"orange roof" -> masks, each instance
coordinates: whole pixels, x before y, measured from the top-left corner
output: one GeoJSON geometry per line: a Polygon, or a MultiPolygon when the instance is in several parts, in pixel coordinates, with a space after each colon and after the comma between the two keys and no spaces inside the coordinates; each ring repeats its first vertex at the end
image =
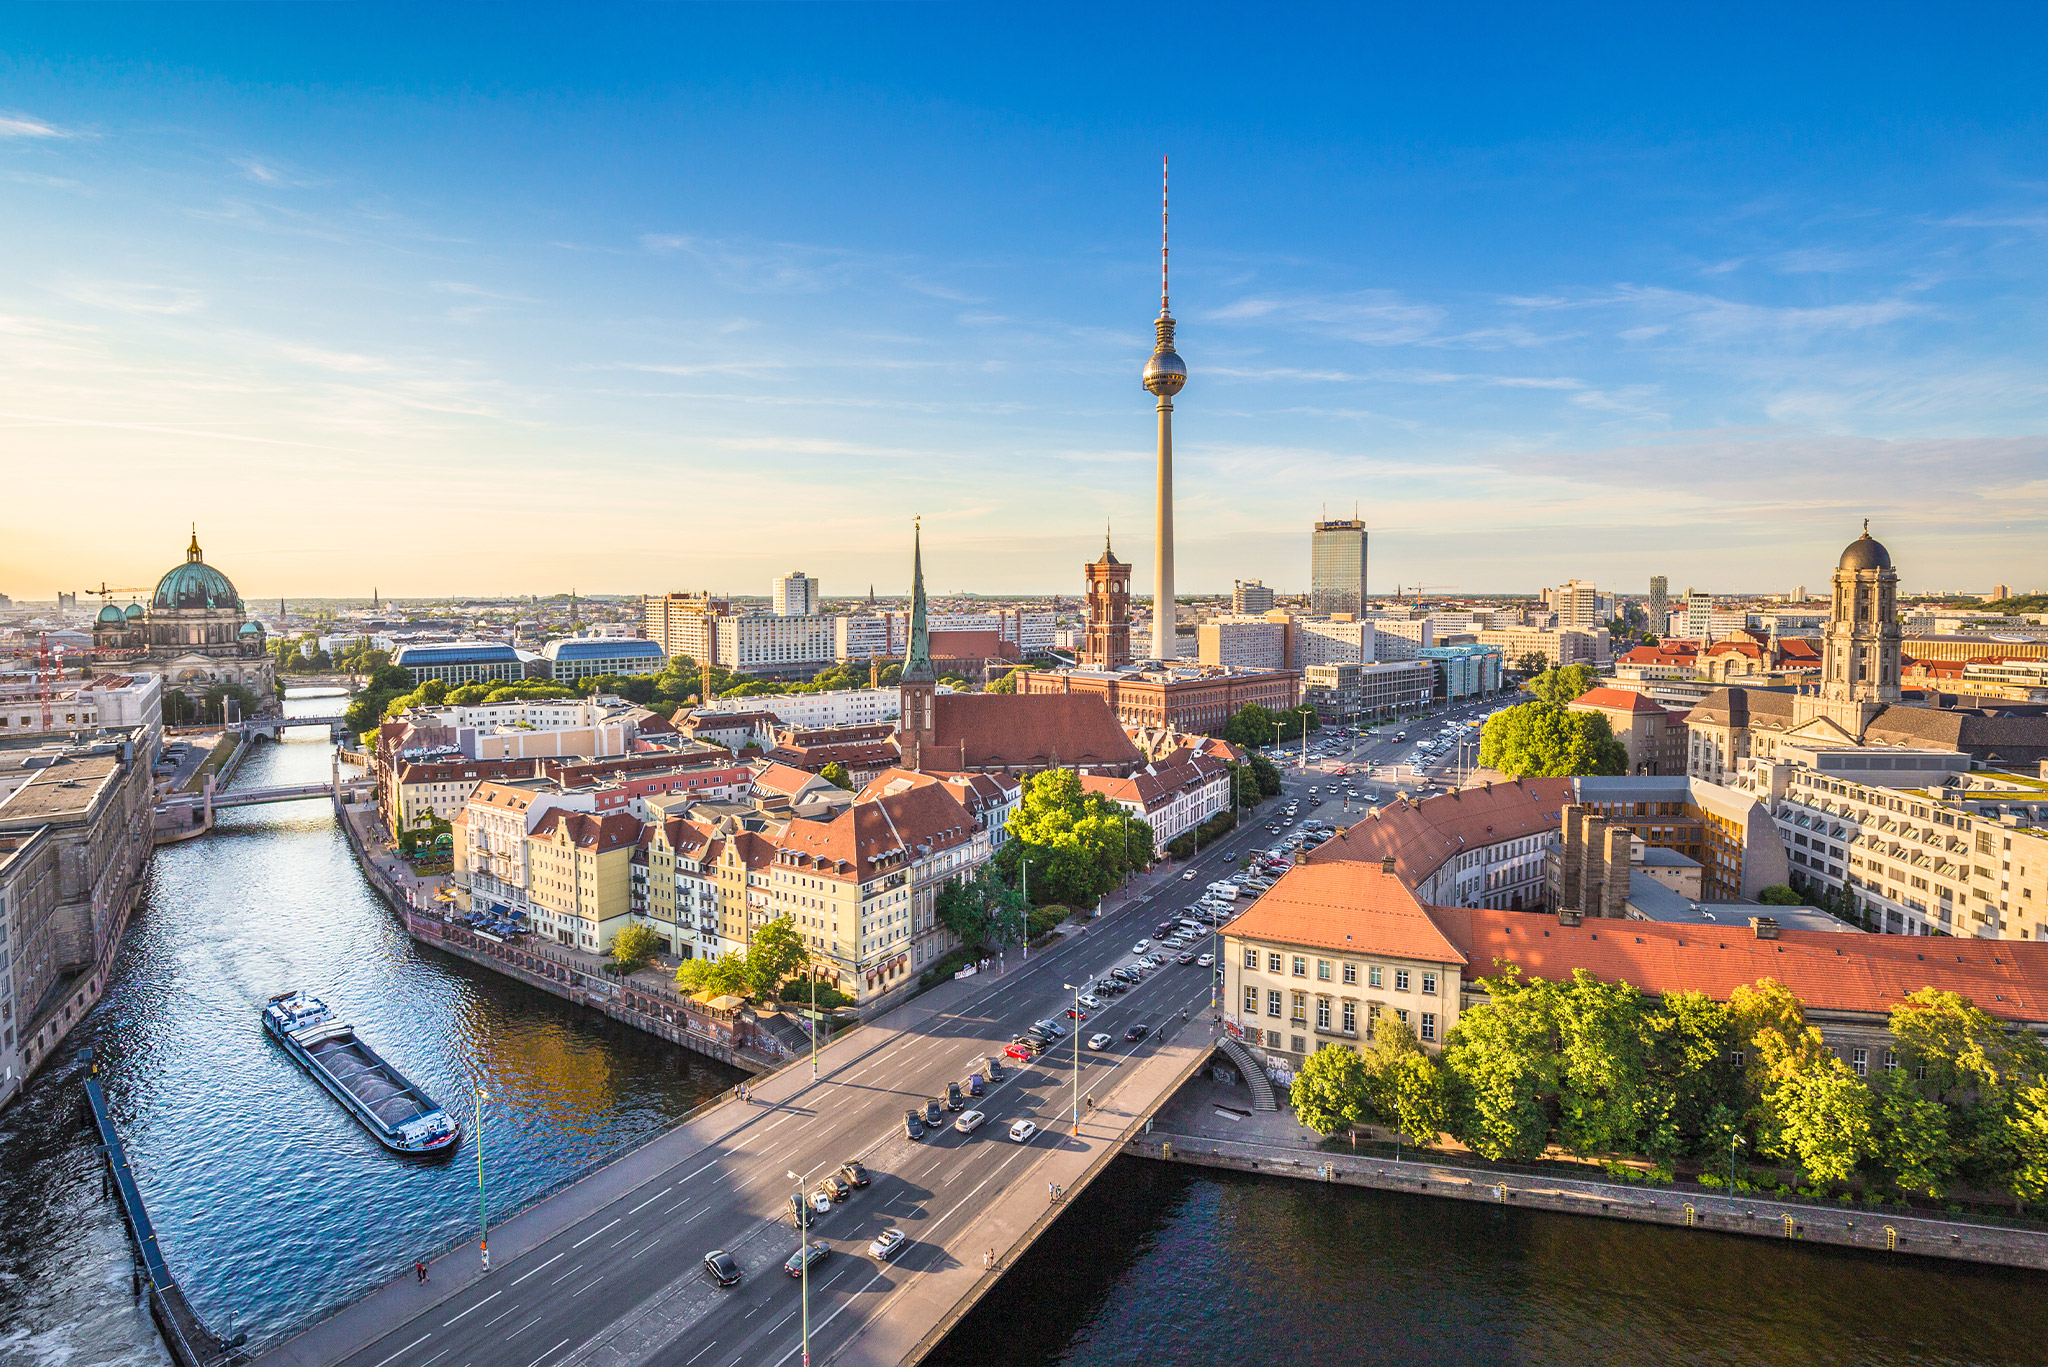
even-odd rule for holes
{"type": "Polygon", "coordinates": [[[1143,759],[1104,698],[1091,694],[1004,695],[996,694],[947,694],[934,698],[933,725],[935,754],[926,762],[950,769],[1007,768],[1017,770],[1035,770],[1059,766],[1139,766],[1143,759]]]}
{"type": "Polygon", "coordinates": [[[1398,874],[1385,873],[1378,865],[1341,862],[1293,867],[1245,912],[1225,925],[1223,934],[1314,948],[1458,964],[1466,962],[1465,955],[1440,929],[1398,874]]]}
{"type": "Polygon", "coordinates": [[[559,832],[580,849],[603,853],[634,846],[640,838],[642,823],[630,814],[622,811],[599,815],[551,807],[542,817],[532,832],[532,837],[551,839],[559,832]]]}
{"type": "Polygon", "coordinates": [[[1664,713],[1666,709],[1640,693],[1616,688],[1600,687],[1589,690],[1574,700],[1571,705],[1642,714],[1664,713]]]}
{"type": "Polygon", "coordinates": [[[1782,929],[1777,940],[1758,940],[1750,928],[1589,918],[1576,928],[1562,927],[1553,915],[1491,909],[1435,907],[1430,910],[1436,925],[1464,954],[1474,976],[1490,976],[1501,959],[1534,976],[1559,980],[1580,967],[1609,982],[1626,982],[1653,996],[1691,989],[1723,1002],[1738,987],[1769,977],[1783,983],[1811,1010],[1885,1014],[1903,997],[1925,986],[1955,992],[1995,1017],[2020,1021],[2048,1021],[2048,942],[1820,932],[1782,929]]]}
{"type": "Polygon", "coordinates": [[[1396,871],[1410,887],[1419,886],[1455,854],[1504,841],[1559,830],[1563,804],[1574,800],[1570,778],[1528,778],[1515,782],[1499,782],[1457,790],[1419,801],[1412,799],[1389,804],[1325,842],[1306,856],[1308,864],[1363,861],[1376,864],[1391,854],[1396,860],[1396,871]]]}
{"type": "Polygon", "coordinates": [[[812,872],[867,882],[885,869],[907,866],[935,850],[963,844],[972,839],[979,828],[974,818],[943,783],[919,784],[846,808],[830,821],[795,821],[783,833],[779,844],[787,862],[792,858],[812,872]]]}

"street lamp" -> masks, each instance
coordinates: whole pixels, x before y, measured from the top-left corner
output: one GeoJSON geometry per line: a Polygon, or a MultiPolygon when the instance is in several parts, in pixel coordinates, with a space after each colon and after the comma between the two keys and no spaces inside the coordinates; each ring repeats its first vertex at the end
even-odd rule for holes
{"type": "Polygon", "coordinates": [[[479,1189],[480,1247],[482,1269],[486,1274],[490,1269],[490,1258],[488,1248],[488,1228],[484,1163],[483,1122],[483,1106],[489,1099],[487,1092],[480,1084],[473,1088],[475,1107],[475,1123],[479,1189]]]}
{"type": "Polygon", "coordinates": [[[1072,1134],[1077,1137],[1079,1132],[1080,1102],[1078,1086],[1079,1076],[1079,1059],[1082,1023],[1079,997],[1081,986],[1074,984],[1063,984],[1064,987],[1074,992],[1074,997],[1073,1100],[1072,1134]]]}
{"type": "Polygon", "coordinates": [[[810,1359],[808,1333],[808,1279],[809,1249],[808,1230],[810,1206],[804,1189],[810,1172],[801,1175],[790,1169],[785,1175],[796,1184],[795,1192],[798,1211],[798,1228],[799,1236],[798,1255],[800,1279],[802,1351],[802,1366],[809,1367],[810,1359]]]}
{"type": "Polygon", "coordinates": [[[1744,1142],[1731,1128],[1730,1137],[1730,1154],[1729,1169],[1728,1194],[1731,1200],[1735,1197],[1736,1192],[1735,1183],[1735,1164],[1736,1148],[1744,1142]]]}

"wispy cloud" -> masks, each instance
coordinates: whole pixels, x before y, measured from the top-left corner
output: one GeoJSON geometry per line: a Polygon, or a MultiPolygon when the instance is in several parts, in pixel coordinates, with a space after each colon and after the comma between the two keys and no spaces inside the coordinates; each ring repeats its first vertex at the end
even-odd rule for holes
{"type": "Polygon", "coordinates": [[[290,359],[308,365],[337,372],[355,374],[389,373],[394,368],[390,363],[379,358],[351,353],[340,353],[307,346],[287,345],[280,348],[281,353],[290,359]]]}
{"type": "Polygon", "coordinates": [[[0,112],[0,138],[55,139],[66,139],[80,136],[74,132],[22,113],[12,112],[0,112]]]}
{"type": "Polygon", "coordinates": [[[845,250],[792,243],[752,243],[682,234],[644,234],[640,240],[644,249],[657,255],[684,254],[702,264],[720,283],[732,289],[749,292],[804,293],[825,291],[841,283],[854,255],[845,250]]]}
{"type": "Polygon", "coordinates": [[[196,313],[206,306],[206,297],[196,290],[184,287],[120,281],[95,281],[75,284],[63,290],[64,295],[76,302],[97,308],[133,313],[174,315],[196,313]]]}
{"type": "Polygon", "coordinates": [[[1429,338],[1441,324],[1445,311],[1435,306],[1409,303],[1386,291],[1367,291],[1331,296],[1249,296],[1206,314],[1209,320],[1223,322],[1259,322],[1312,331],[1370,345],[1394,345],[1418,342],[1429,338]]]}

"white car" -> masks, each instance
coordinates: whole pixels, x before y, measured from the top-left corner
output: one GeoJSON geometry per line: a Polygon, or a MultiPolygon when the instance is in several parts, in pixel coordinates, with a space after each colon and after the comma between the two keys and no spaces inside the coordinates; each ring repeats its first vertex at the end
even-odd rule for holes
{"type": "Polygon", "coordinates": [[[957,1117],[953,1125],[954,1130],[963,1134],[971,1134],[985,1122],[986,1116],[984,1112],[977,1110],[967,1110],[957,1117]]]}
{"type": "Polygon", "coordinates": [[[1079,1005],[1090,1011],[1100,1009],[1102,1004],[1099,998],[1090,993],[1082,993],[1078,998],[1079,1005]]]}
{"type": "Polygon", "coordinates": [[[1197,875],[1196,871],[1190,869],[1181,876],[1184,881],[1193,880],[1197,875]]]}
{"type": "Polygon", "coordinates": [[[1008,1137],[1013,1141],[1019,1143],[1027,1143],[1035,1136],[1038,1127],[1032,1121],[1021,1119],[1013,1123],[1008,1132],[1008,1137]]]}
{"type": "Polygon", "coordinates": [[[899,1228],[890,1227],[886,1229],[872,1241],[868,1247],[868,1255],[879,1261],[887,1261],[895,1257],[909,1241],[906,1232],[899,1228]]]}
{"type": "Polygon", "coordinates": [[[1203,967],[1212,967],[1215,962],[1215,955],[1206,953],[1198,957],[1197,964],[1203,967]]]}
{"type": "Polygon", "coordinates": [[[1088,1038],[1087,1045],[1089,1049],[1098,1051],[1108,1049],[1113,1043],[1113,1037],[1106,1033],[1098,1033],[1088,1038]]]}
{"type": "Polygon", "coordinates": [[[1135,955],[1142,955],[1151,947],[1151,941],[1148,939],[1140,939],[1132,948],[1131,953],[1135,955]]]}

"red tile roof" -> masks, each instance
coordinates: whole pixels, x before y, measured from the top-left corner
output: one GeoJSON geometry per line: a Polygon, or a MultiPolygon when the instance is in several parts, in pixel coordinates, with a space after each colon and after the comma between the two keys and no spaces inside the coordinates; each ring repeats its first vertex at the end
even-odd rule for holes
{"type": "Polygon", "coordinates": [[[1576,698],[1571,705],[1641,714],[1664,714],[1667,710],[1641,693],[1615,688],[1599,687],[1590,690],[1576,698]]]}
{"type": "Polygon", "coordinates": [[[1226,924],[1221,934],[1356,954],[1374,954],[1462,965],[1466,957],[1440,928],[1398,875],[1385,873],[1377,864],[1334,863],[1298,866],[1290,870],[1245,912],[1226,924]]]}
{"type": "Polygon", "coordinates": [[[1769,977],[1783,983],[1811,1010],[1884,1014],[1909,993],[1929,986],[1963,995],[1992,1016],[2018,1021],[2048,1022],[2048,943],[1780,930],[1778,940],[1758,940],[1749,927],[1696,926],[1613,919],[1588,919],[1576,928],[1561,927],[1554,916],[1491,909],[1431,907],[1435,923],[1471,964],[1469,977],[1491,976],[1502,959],[1531,975],[1556,980],[1582,968],[1609,982],[1624,981],[1653,996],[1691,989],[1723,1001],[1738,987],[1769,977]]]}
{"type": "Polygon", "coordinates": [[[994,694],[942,694],[934,698],[934,751],[926,766],[953,769],[986,769],[1039,770],[1055,766],[1134,769],[1144,760],[1103,697],[1085,694],[1008,695],[994,694]]]}
{"type": "Polygon", "coordinates": [[[1507,840],[1559,830],[1562,806],[1573,799],[1570,778],[1529,778],[1456,790],[1418,801],[1413,799],[1390,803],[1307,854],[1308,864],[1361,861],[1376,864],[1390,854],[1396,859],[1396,871],[1410,887],[1419,886],[1457,853],[1507,840]]]}
{"type": "Polygon", "coordinates": [[[906,867],[936,850],[968,843],[979,830],[974,818],[942,783],[920,784],[848,808],[829,821],[795,821],[783,833],[779,842],[787,864],[793,858],[811,872],[866,882],[890,868],[906,867]]]}
{"type": "Polygon", "coordinates": [[[576,847],[600,854],[634,846],[639,839],[643,823],[631,814],[621,811],[599,815],[558,808],[550,808],[541,818],[531,833],[534,838],[553,839],[559,831],[576,847]]]}

